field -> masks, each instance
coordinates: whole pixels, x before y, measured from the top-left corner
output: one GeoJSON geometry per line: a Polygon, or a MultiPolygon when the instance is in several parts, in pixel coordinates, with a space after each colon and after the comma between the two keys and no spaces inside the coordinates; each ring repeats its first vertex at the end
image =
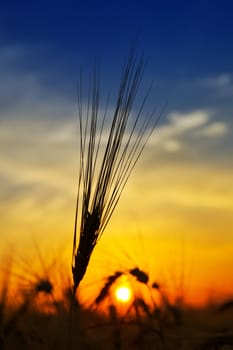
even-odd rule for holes
{"type": "Polygon", "coordinates": [[[22,349],[122,349],[201,349],[212,350],[221,349],[225,350],[233,348],[233,300],[228,300],[199,307],[193,307],[186,305],[182,299],[171,300],[158,282],[149,283],[149,274],[139,268],[134,268],[124,272],[117,271],[113,274],[106,277],[97,294],[88,306],[79,300],[78,293],[75,299],[70,283],[64,280],[58,287],[52,283],[53,278],[35,276],[28,281],[27,288],[18,288],[12,298],[10,276],[6,276],[1,286],[0,320],[1,350],[22,349]],[[114,287],[121,278],[127,278],[131,287],[132,294],[130,299],[123,302],[121,297],[117,299],[114,287]]]}

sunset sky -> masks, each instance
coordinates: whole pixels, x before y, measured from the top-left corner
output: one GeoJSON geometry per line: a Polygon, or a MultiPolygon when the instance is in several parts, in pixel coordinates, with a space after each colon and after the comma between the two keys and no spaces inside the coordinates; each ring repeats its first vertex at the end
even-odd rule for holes
{"type": "Polygon", "coordinates": [[[61,255],[70,270],[76,187],[78,168],[77,103],[76,97],[78,76],[81,68],[88,76],[96,57],[100,60],[101,88],[104,92],[116,91],[120,81],[120,74],[132,41],[137,37],[137,52],[145,54],[145,72],[142,84],[141,95],[153,81],[153,87],[146,107],[149,112],[168,103],[163,118],[148,143],[129,181],[108,227],[96,249],[83,285],[83,289],[121,267],[129,268],[138,265],[147,270],[154,280],[162,281],[173,292],[183,283],[187,298],[193,302],[213,296],[233,295],[233,105],[233,44],[232,1],[112,1],[50,1],[30,2],[22,1],[2,2],[0,6],[0,167],[1,267],[10,251],[25,256],[33,254],[33,240],[40,244],[44,257],[61,255]]]}

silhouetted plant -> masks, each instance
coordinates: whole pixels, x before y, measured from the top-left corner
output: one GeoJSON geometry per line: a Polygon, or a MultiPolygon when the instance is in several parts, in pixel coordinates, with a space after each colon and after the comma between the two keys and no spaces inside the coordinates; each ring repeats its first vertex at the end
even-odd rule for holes
{"type": "Polygon", "coordinates": [[[129,271],[130,274],[136,278],[136,280],[144,284],[147,284],[149,280],[149,278],[148,274],[143,271],[137,267],[135,268],[134,268],[130,270],[129,271]]]}
{"type": "Polygon", "coordinates": [[[111,286],[115,283],[118,278],[122,276],[123,272],[119,271],[117,271],[112,275],[108,276],[107,280],[103,287],[98,295],[95,300],[95,304],[99,304],[108,296],[111,286]]]}
{"type": "Polygon", "coordinates": [[[104,112],[100,112],[100,99],[99,72],[96,64],[94,71],[92,81],[89,81],[86,111],[84,107],[83,80],[81,75],[78,87],[78,108],[80,145],[79,166],[78,187],[74,231],[72,272],[75,292],[84,276],[93,250],[97,242],[103,233],[119,200],[128,179],[150,136],[158,122],[160,116],[154,119],[154,113],[144,113],[144,108],[147,96],[142,101],[136,113],[132,112],[133,107],[141,81],[143,72],[143,57],[136,59],[133,49],[123,70],[119,91],[114,110],[110,113],[108,109],[108,100],[104,112]],[[105,150],[101,152],[104,136],[106,136],[105,150]],[[79,235],[79,242],[77,247],[77,239],[79,235]],[[108,130],[105,128],[109,122],[108,130]]]}

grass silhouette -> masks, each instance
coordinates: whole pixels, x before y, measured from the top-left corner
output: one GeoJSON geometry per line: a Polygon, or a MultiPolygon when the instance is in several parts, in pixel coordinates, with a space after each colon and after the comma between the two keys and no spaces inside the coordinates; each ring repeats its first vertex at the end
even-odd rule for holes
{"type": "Polygon", "coordinates": [[[83,79],[81,75],[78,87],[78,106],[80,149],[78,185],[74,232],[72,268],[74,287],[75,292],[84,276],[93,250],[97,242],[103,233],[113,213],[128,179],[150,136],[159,121],[160,115],[155,118],[155,113],[144,113],[144,109],[147,98],[147,93],[138,108],[137,113],[133,112],[133,107],[138,95],[139,87],[142,79],[144,66],[143,57],[137,58],[132,49],[127,62],[123,69],[121,81],[113,112],[109,113],[107,101],[104,113],[100,112],[100,99],[99,70],[97,64],[95,65],[92,79],[89,81],[87,97],[87,106],[84,106],[83,79]],[[106,137],[106,143],[102,151],[102,142],[106,137]],[[77,239],[79,235],[79,242],[77,247],[77,239]]]}
{"type": "MultiPolygon", "coordinates": [[[[71,283],[65,280],[59,285],[63,293],[56,294],[56,290],[58,286],[53,278],[54,270],[44,271],[44,264],[46,268],[49,261],[45,261],[37,275],[28,276],[31,287],[26,292],[20,286],[16,292],[19,300],[16,304],[7,291],[12,289],[13,285],[8,273],[0,286],[0,349],[6,350],[17,349],[67,349],[66,333],[69,316],[69,305],[73,302],[73,322],[70,336],[72,340],[70,349],[104,349],[108,350],[117,349],[182,349],[193,350],[232,349],[233,334],[231,300],[227,300],[223,303],[196,308],[183,304],[177,304],[168,293],[162,281],[154,282],[152,271],[134,265],[117,270],[106,277],[102,284],[98,280],[98,291],[92,305],[88,306],[83,303],[81,299],[75,298],[71,283]],[[124,275],[128,278],[132,289],[132,298],[122,309],[118,301],[114,298],[115,286],[124,275]],[[153,303],[142,292],[146,290],[153,303]]],[[[12,266],[12,275],[15,270],[12,266]]]]}

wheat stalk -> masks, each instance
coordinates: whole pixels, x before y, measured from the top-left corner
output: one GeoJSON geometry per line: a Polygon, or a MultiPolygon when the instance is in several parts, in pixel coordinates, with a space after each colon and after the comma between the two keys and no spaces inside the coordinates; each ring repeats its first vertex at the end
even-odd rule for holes
{"type": "Polygon", "coordinates": [[[137,96],[139,86],[142,78],[144,65],[142,57],[138,59],[132,50],[123,69],[120,86],[113,113],[109,116],[108,99],[106,104],[105,111],[101,114],[100,107],[99,69],[96,63],[92,79],[89,80],[86,106],[84,106],[83,81],[81,73],[78,88],[78,110],[80,141],[80,151],[78,185],[74,231],[72,266],[73,279],[75,292],[84,276],[93,250],[98,240],[101,236],[109,221],[117,204],[128,179],[145,145],[158,122],[161,114],[154,119],[155,112],[144,114],[144,107],[148,94],[146,94],[139,107],[137,113],[132,112],[133,104],[137,96]],[[101,152],[105,132],[107,132],[107,140],[104,151],[101,152]],[[77,247],[77,237],[79,233],[79,243],[77,247]]]}

